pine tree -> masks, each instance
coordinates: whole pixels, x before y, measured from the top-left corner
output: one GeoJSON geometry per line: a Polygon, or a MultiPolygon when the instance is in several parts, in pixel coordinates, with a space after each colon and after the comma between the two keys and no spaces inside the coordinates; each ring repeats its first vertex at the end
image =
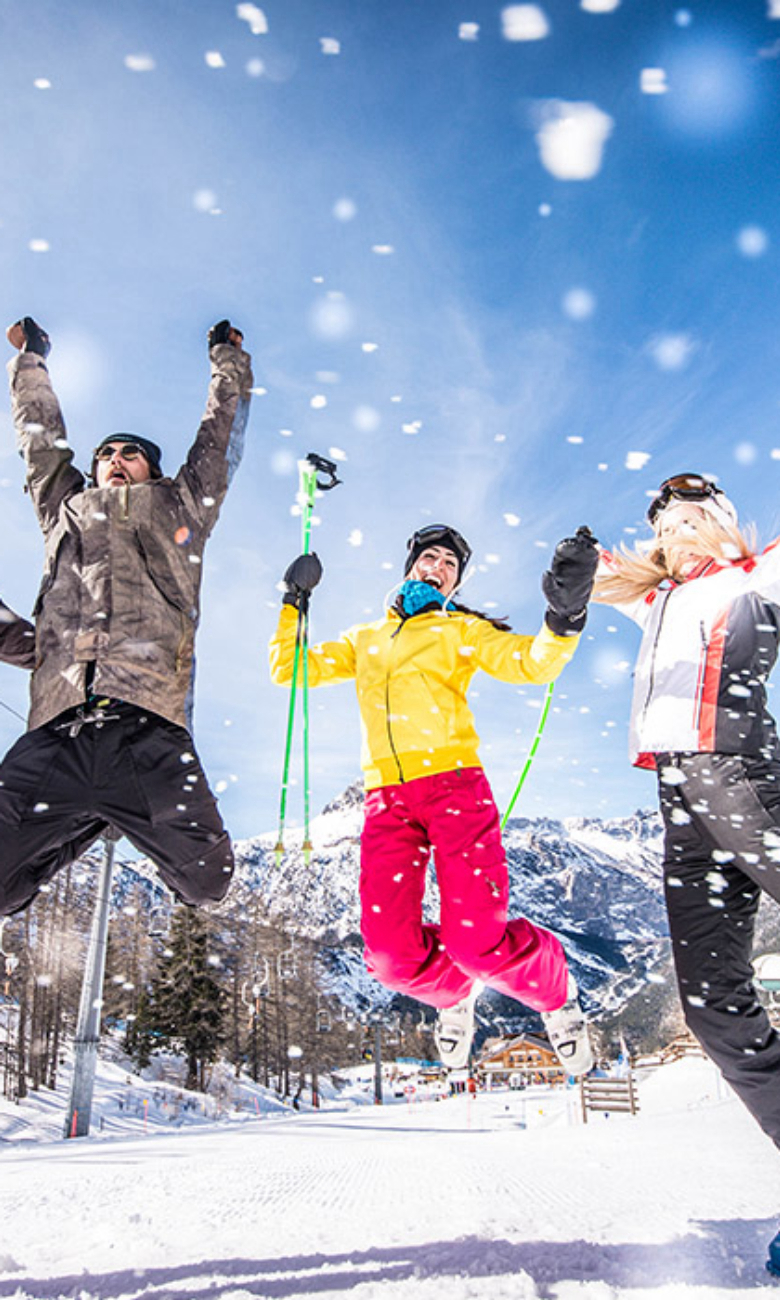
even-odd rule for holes
{"type": "Polygon", "coordinates": [[[186,1087],[204,1090],[207,1086],[207,1066],[213,1063],[224,1040],[225,995],[210,968],[208,926],[203,914],[181,905],[173,913],[168,946],[160,956],[148,995],[148,1009],[144,1008],[144,1035],[154,1035],[158,1046],[169,1046],[182,1051],[187,1061],[186,1087]]]}

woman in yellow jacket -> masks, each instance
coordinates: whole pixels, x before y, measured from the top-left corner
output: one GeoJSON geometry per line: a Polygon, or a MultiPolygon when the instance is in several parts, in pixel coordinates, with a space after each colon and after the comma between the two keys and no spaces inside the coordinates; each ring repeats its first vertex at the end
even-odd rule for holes
{"type": "MultiPolygon", "coordinates": [[[[382,983],[440,1009],[436,1040],[442,1059],[453,1068],[467,1062],[473,1028],[473,1004],[483,982],[543,1013],[549,1035],[570,1073],[584,1073],[591,1065],[585,1025],[561,945],[553,935],[522,918],[507,922],[508,875],[495,802],[478,758],[478,738],[465,694],[477,669],[509,683],[546,683],[556,678],[577,647],[598,558],[596,544],[586,528],[559,544],[542,584],[549,603],[544,625],[536,636],[516,635],[506,626],[451,601],[472,553],[464,539],[449,526],[436,525],[417,531],[409,541],[404,584],[384,619],[357,626],[309,650],[308,673],[312,687],[355,679],[362,722],[366,803],[361,845],[361,923],[367,967],[382,983]],[[440,923],[423,924],[422,908],[427,866],[433,853],[441,900],[440,923]]],[[[272,680],[287,685],[292,677],[298,607],[320,580],[322,568],[316,555],[298,556],[285,573],[286,596],[270,652],[272,680]]]]}

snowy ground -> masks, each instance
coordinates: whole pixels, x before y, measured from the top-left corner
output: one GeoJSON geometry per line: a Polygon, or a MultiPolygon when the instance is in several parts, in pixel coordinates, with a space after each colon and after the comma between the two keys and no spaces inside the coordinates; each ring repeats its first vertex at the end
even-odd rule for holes
{"type": "Polygon", "coordinates": [[[746,1300],[762,1288],[780,1298],[780,1285],[764,1272],[765,1245],[780,1219],[780,1161],[774,1149],[725,1090],[708,1062],[688,1059],[656,1071],[641,1084],[641,1116],[595,1116],[583,1127],[571,1093],[506,1093],[278,1116],[172,1126],[74,1141],[8,1141],[0,1150],[0,1297],[120,1300],[239,1300],[315,1296],[322,1300],[598,1300],[746,1300]]]}

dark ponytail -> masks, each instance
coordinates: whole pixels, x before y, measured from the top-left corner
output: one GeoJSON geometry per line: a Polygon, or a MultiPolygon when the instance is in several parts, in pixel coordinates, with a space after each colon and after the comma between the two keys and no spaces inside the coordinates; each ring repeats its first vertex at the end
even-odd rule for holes
{"type": "Polygon", "coordinates": [[[446,607],[446,608],[471,616],[479,618],[490,623],[496,630],[510,632],[512,631],[511,625],[504,619],[493,617],[482,611],[476,610],[459,603],[451,602],[446,607]]]}

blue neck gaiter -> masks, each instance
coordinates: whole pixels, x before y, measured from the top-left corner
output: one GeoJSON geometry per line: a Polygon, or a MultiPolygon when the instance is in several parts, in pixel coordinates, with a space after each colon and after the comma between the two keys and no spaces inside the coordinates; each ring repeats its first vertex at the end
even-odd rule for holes
{"type": "Polygon", "coordinates": [[[423,581],[407,579],[399,589],[398,600],[406,616],[410,617],[425,611],[441,608],[445,605],[445,597],[437,588],[423,581]]]}

